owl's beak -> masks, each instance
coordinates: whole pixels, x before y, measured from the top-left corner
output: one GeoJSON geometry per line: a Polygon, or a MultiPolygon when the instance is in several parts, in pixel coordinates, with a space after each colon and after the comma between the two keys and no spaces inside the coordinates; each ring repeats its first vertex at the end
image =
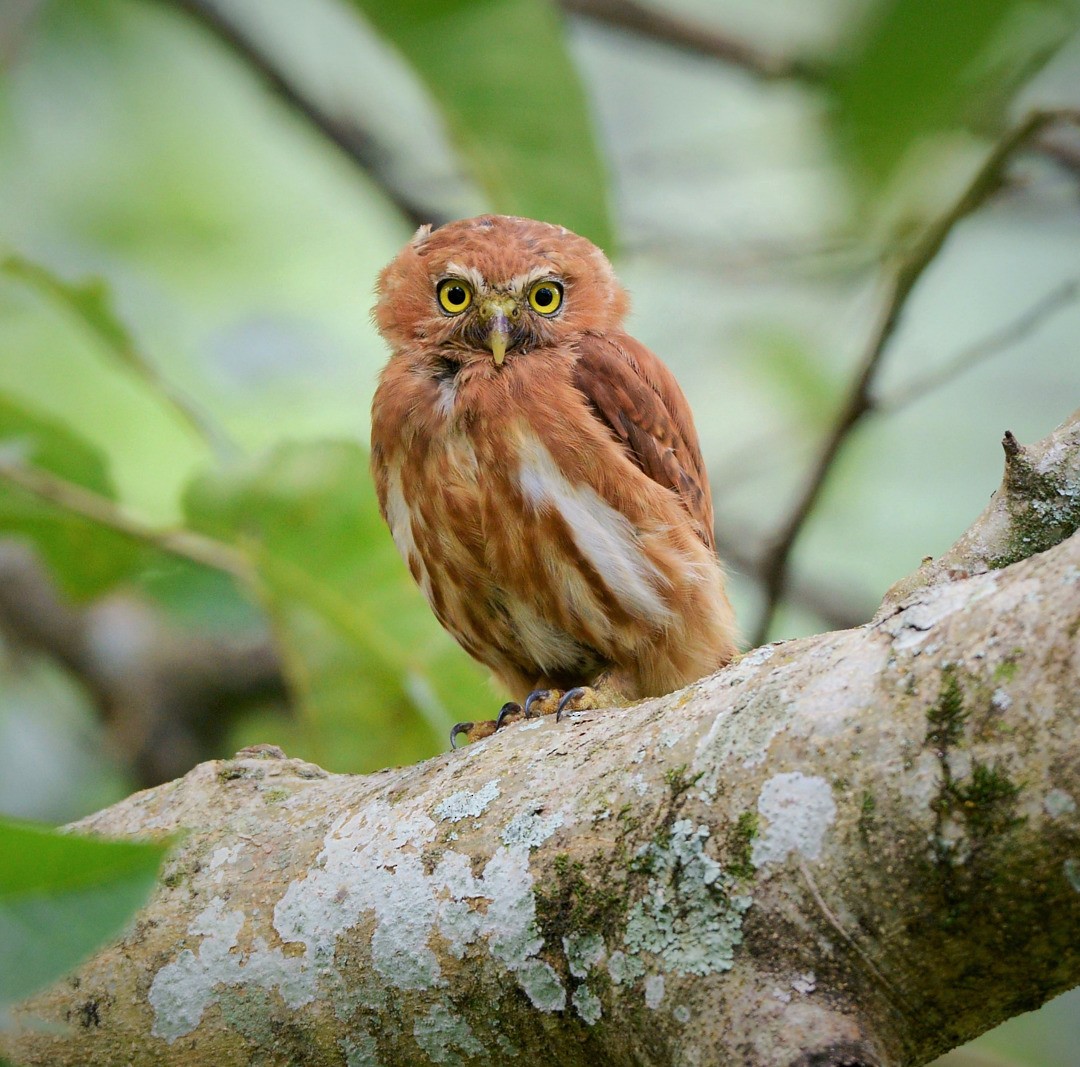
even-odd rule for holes
{"type": "Polygon", "coordinates": [[[501,365],[504,360],[509,337],[508,323],[506,321],[505,316],[499,315],[493,322],[487,338],[487,342],[493,354],[495,365],[501,365]]]}
{"type": "Polygon", "coordinates": [[[488,299],[481,305],[480,312],[482,320],[488,322],[487,343],[493,354],[495,365],[502,365],[511,333],[510,316],[515,312],[516,304],[512,297],[504,296],[496,296],[488,299]]]}

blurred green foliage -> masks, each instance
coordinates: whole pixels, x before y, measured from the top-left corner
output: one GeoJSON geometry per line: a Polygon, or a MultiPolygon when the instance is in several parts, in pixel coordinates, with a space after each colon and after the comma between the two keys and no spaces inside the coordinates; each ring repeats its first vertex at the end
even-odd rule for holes
{"type": "Polygon", "coordinates": [[[579,75],[570,57],[559,14],[548,0],[405,0],[399,4],[382,0],[351,0],[354,5],[407,57],[446,117],[456,145],[488,197],[493,211],[559,223],[612,251],[615,236],[607,209],[606,171],[594,135],[579,75]]]}
{"type": "Polygon", "coordinates": [[[1006,123],[1009,105],[1021,85],[1052,56],[1076,28],[1080,8],[1074,0],[890,0],[870,6],[864,23],[853,35],[850,50],[836,67],[832,84],[833,124],[837,140],[857,185],[873,195],[890,188],[904,166],[940,166],[940,159],[918,155],[935,141],[977,128],[999,133],[1006,123]]]}
{"type": "Polygon", "coordinates": [[[119,934],[153,889],[166,845],[94,839],[0,818],[0,1026],[4,1010],[70,970],[102,944],[119,934]]]}

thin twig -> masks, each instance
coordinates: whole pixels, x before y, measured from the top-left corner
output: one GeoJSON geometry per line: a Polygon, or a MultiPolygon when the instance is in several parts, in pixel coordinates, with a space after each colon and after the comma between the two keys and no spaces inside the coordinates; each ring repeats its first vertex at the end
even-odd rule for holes
{"type": "Polygon", "coordinates": [[[1042,298],[1006,326],[963,349],[939,367],[888,396],[871,400],[873,411],[880,414],[892,414],[919,400],[990,357],[1008,349],[1027,337],[1056,313],[1074,304],[1080,296],[1080,280],[1073,278],[1042,298]]]}
{"type": "Polygon", "coordinates": [[[928,227],[891,267],[883,308],[848,393],[831,430],[809,472],[800,495],[764,558],[765,605],[753,638],[754,645],[765,641],[786,587],[793,548],[818,500],[836,457],[858,423],[872,408],[872,389],[885,352],[903,314],[907,301],[927,267],[934,259],[957,224],[975,210],[999,188],[1004,168],[1015,151],[1055,122],[1080,123],[1080,110],[1033,111],[1000,139],[954,204],[928,227]]]}
{"type": "MultiPolygon", "coordinates": [[[[828,628],[834,630],[848,629],[866,622],[872,615],[875,605],[872,597],[848,593],[834,585],[816,581],[811,577],[793,576],[786,598],[793,604],[813,614],[828,628]]],[[[762,561],[745,550],[744,546],[760,543],[760,537],[745,531],[738,531],[718,525],[714,530],[717,552],[724,564],[732,571],[760,582],[762,561]]]]}
{"type": "Polygon", "coordinates": [[[807,58],[772,55],[745,41],[655,7],[640,4],[635,0],[558,0],[566,12],[622,29],[681,49],[688,52],[738,67],[763,80],[796,79],[813,83],[823,82],[828,69],[824,64],[807,58]]]}
{"type": "Polygon", "coordinates": [[[23,461],[0,458],[0,479],[66,511],[192,562],[222,571],[252,586],[256,580],[254,569],[243,555],[228,545],[192,531],[155,527],[135,517],[107,498],[23,461]]]}
{"type": "Polygon", "coordinates": [[[447,220],[447,213],[416,199],[400,187],[391,174],[388,164],[389,154],[371,133],[361,127],[355,115],[345,116],[333,114],[285,71],[267,49],[236,20],[211,0],[165,0],[189,15],[209,30],[231,50],[248,63],[264,80],[269,88],[368,174],[400,212],[416,226],[426,223],[439,224],[447,220]]]}
{"type": "Polygon", "coordinates": [[[843,926],[824,900],[804,860],[799,860],[799,869],[818,907],[830,924],[863,960],[869,970],[892,998],[898,1007],[908,1014],[911,1010],[905,999],[883,974],[869,955],[843,926]]]}

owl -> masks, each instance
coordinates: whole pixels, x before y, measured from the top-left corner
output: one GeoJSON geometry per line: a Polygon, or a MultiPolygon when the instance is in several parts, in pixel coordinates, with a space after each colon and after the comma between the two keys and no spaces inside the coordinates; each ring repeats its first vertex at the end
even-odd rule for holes
{"type": "Polygon", "coordinates": [[[438,619],[470,656],[484,664],[514,697],[495,720],[458,724],[450,734],[474,740],[525,714],[630,702],[676,690],[729,662],[736,651],[735,625],[714,543],[712,501],[690,408],[672,373],[650,350],[623,331],[629,301],[604,254],[591,242],[561,227],[523,218],[487,215],[420,230],[379,276],[374,320],[392,352],[373,399],[371,462],[380,508],[397,548],[438,619]]]}

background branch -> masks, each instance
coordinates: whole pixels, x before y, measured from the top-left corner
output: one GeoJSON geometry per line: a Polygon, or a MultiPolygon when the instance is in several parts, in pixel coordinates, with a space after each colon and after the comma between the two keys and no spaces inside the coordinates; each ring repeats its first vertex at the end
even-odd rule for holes
{"type": "Polygon", "coordinates": [[[997,143],[950,209],[932,223],[887,270],[889,275],[883,309],[834,423],[809,471],[803,486],[782,527],[776,532],[763,563],[765,604],[752,639],[756,645],[766,638],[786,588],[794,546],[817,504],[835,460],[856,427],[873,408],[872,393],[884,355],[905,310],[906,304],[926,268],[932,263],[956,225],[976,209],[999,188],[1004,169],[1015,152],[1048,127],[1059,122],[1078,124],[1080,113],[1070,110],[1032,112],[997,143]]]}
{"type": "Polygon", "coordinates": [[[288,695],[275,648],[266,637],[187,632],[168,624],[160,613],[133,594],[113,594],[84,608],[68,603],[32,552],[14,541],[0,540],[0,631],[13,652],[47,655],[68,670],[86,689],[107,728],[111,744],[142,787],[173,779],[197,762],[219,752],[235,718],[255,702],[272,701],[288,709],[288,695]]]}
{"type": "Polygon", "coordinates": [[[343,115],[334,113],[284,68],[278,61],[239,20],[231,16],[227,9],[211,0],[164,0],[183,11],[211,33],[257,73],[271,91],[366,173],[413,226],[429,223],[437,225],[447,221],[446,213],[433,204],[418,199],[403,188],[393,173],[391,154],[381,146],[376,136],[362,126],[356,114],[343,115]]]}
{"type": "Polygon", "coordinates": [[[798,79],[813,83],[823,81],[828,70],[825,64],[806,57],[787,57],[771,54],[746,41],[691,20],[677,16],[666,10],[638,3],[634,0],[559,0],[560,6],[569,13],[675,47],[687,52],[738,67],[763,80],[798,79]]]}

